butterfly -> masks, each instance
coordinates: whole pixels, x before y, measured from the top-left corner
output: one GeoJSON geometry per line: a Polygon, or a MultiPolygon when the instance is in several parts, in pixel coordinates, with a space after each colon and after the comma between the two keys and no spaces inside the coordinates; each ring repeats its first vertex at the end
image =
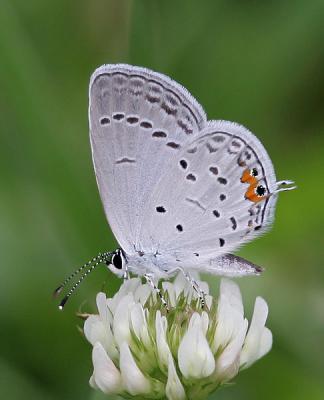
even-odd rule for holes
{"type": "Polygon", "coordinates": [[[265,232],[272,224],[278,192],[296,188],[291,180],[277,181],[272,163],[263,145],[248,129],[236,123],[220,120],[208,120],[202,107],[185,88],[165,75],[140,67],[122,64],[100,66],[91,76],[89,91],[89,115],[91,150],[96,178],[104,210],[111,229],[120,246],[116,251],[102,253],[80,268],[57,289],[57,294],[72,277],[86,268],[86,272],[73,287],[61,303],[61,309],[75,288],[90,271],[101,263],[105,263],[112,272],[127,279],[129,273],[145,277],[154,286],[154,280],[170,278],[181,270],[193,283],[190,273],[196,271],[231,277],[260,274],[262,268],[230,252],[265,232]]]}

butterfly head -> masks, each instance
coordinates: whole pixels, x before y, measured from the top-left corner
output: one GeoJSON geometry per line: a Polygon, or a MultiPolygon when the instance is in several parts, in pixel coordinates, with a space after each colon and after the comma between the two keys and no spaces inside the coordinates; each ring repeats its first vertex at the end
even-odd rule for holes
{"type": "Polygon", "coordinates": [[[113,254],[110,260],[107,259],[105,262],[109,270],[113,272],[115,274],[120,277],[124,276],[126,271],[126,258],[122,250],[121,249],[117,249],[113,254]]]}

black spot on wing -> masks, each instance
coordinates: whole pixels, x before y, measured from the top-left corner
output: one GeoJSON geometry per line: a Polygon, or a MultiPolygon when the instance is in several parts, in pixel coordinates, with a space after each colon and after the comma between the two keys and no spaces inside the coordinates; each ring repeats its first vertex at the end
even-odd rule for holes
{"type": "Polygon", "coordinates": [[[166,145],[173,149],[177,149],[180,148],[180,144],[173,142],[168,142],[166,145]]]}
{"type": "Polygon", "coordinates": [[[131,159],[126,157],[123,158],[118,160],[116,160],[115,164],[131,163],[136,163],[136,160],[135,159],[131,159]]]}
{"type": "Polygon", "coordinates": [[[106,117],[102,117],[100,120],[100,124],[103,126],[109,125],[111,121],[110,122],[110,118],[105,116],[106,117]]]}
{"type": "Polygon", "coordinates": [[[226,185],[227,183],[227,179],[223,178],[224,177],[220,177],[216,179],[218,180],[218,182],[223,185],[226,185]]]}
{"type": "Polygon", "coordinates": [[[233,217],[231,217],[230,220],[232,224],[232,229],[235,230],[236,230],[237,226],[237,223],[235,218],[233,217]]]}
{"type": "Polygon", "coordinates": [[[152,137],[159,138],[166,138],[167,136],[166,132],[162,131],[155,131],[152,133],[152,137]]]}
{"type": "Polygon", "coordinates": [[[133,125],[137,123],[138,123],[139,119],[138,117],[134,116],[128,116],[126,120],[128,124],[133,125]]]}
{"type": "Polygon", "coordinates": [[[140,123],[140,127],[147,129],[149,129],[153,127],[151,122],[147,121],[143,121],[140,123]]]}
{"type": "Polygon", "coordinates": [[[112,118],[116,121],[120,121],[125,118],[125,114],[123,113],[115,113],[112,118]]]}
{"type": "Polygon", "coordinates": [[[213,166],[209,168],[209,170],[213,175],[217,175],[218,173],[218,168],[214,166],[213,166]]]}
{"type": "Polygon", "coordinates": [[[196,176],[191,173],[187,175],[186,178],[186,179],[194,182],[195,180],[196,182],[196,176]]]}
{"type": "Polygon", "coordinates": [[[179,162],[182,168],[185,169],[187,168],[188,164],[186,160],[182,159],[183,160],[179,160],[181,161],[179,162]]]}

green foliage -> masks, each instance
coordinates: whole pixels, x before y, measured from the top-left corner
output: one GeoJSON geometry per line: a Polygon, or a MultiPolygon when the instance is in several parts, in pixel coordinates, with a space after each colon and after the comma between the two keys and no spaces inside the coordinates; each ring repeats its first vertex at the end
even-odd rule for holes
{"type": "MultiPolygon", "coordinates": [[[[323,2],[319,0],[276,1],[272,2],[208,0],[204,1],[100,0],[89,1],[47,0],[2,0],[0,6],[0,241],[1,399],[103,399],[87,386],[91,370],[90,347],[78,333],[75,311],[92,311],[96,292],[102,289],[103,282],[108,293],[115,291],[120,282],[103,268],[92,275],[73,298],[64,313],[60,314],[50,296],[55,286],[79,264],[101,251],[114,249],[116,245],[107,225],[99,198],[92,168],[88,134],[87,109],[87,88],[91,72],[102,63],[125,62],[146,66],[169,75],[186,86],[206,109],[209,118],[234,120],[247,126],[262,140],[273,160],[278,177],[296,180],[298,190],[280,195],[274,229],[264,237],[246,246],[239,254],[267,268],[262,277],[243,279],[240,285],[250,311],[252,299],[259,294],[266,298],[270,308],[269,326],[274,335],[274,347],[271,353],[250,369],[239,375],[236,385],[216,392],[217,399],[322,399],[324,395],[323,369],[324,339],[324,290],[323,201],[323,156],[324,140],[323,97],[324,82],[323,21],[323,2]]],[[[208,278],[211,286],[218,287],[216,279],[208,278]]]]}

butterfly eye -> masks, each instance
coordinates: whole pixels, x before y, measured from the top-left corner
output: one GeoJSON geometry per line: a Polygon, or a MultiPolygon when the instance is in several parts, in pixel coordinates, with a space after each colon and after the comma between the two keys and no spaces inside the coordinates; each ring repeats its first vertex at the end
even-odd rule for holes
{"type": "Polygon", "coordinates": [[[120,251],[118,251],[112,256],[111,263],[115,268],[119,270],[123,269],[123,265],[124,263],[122,255],[120,251]]]}
{"type": "Polygon", "coordinates": [[[264,195],[266,191],[265,188],[261,185],[260,185],[256,187],[255,192],[259,197],[265,196],[264,195]]]}
{"type": "Polygon", "coordinates": [[[252,168],[250,172],[250,175],[255,177],[258,176],[258,170],[256,168],[252,168]]]}

